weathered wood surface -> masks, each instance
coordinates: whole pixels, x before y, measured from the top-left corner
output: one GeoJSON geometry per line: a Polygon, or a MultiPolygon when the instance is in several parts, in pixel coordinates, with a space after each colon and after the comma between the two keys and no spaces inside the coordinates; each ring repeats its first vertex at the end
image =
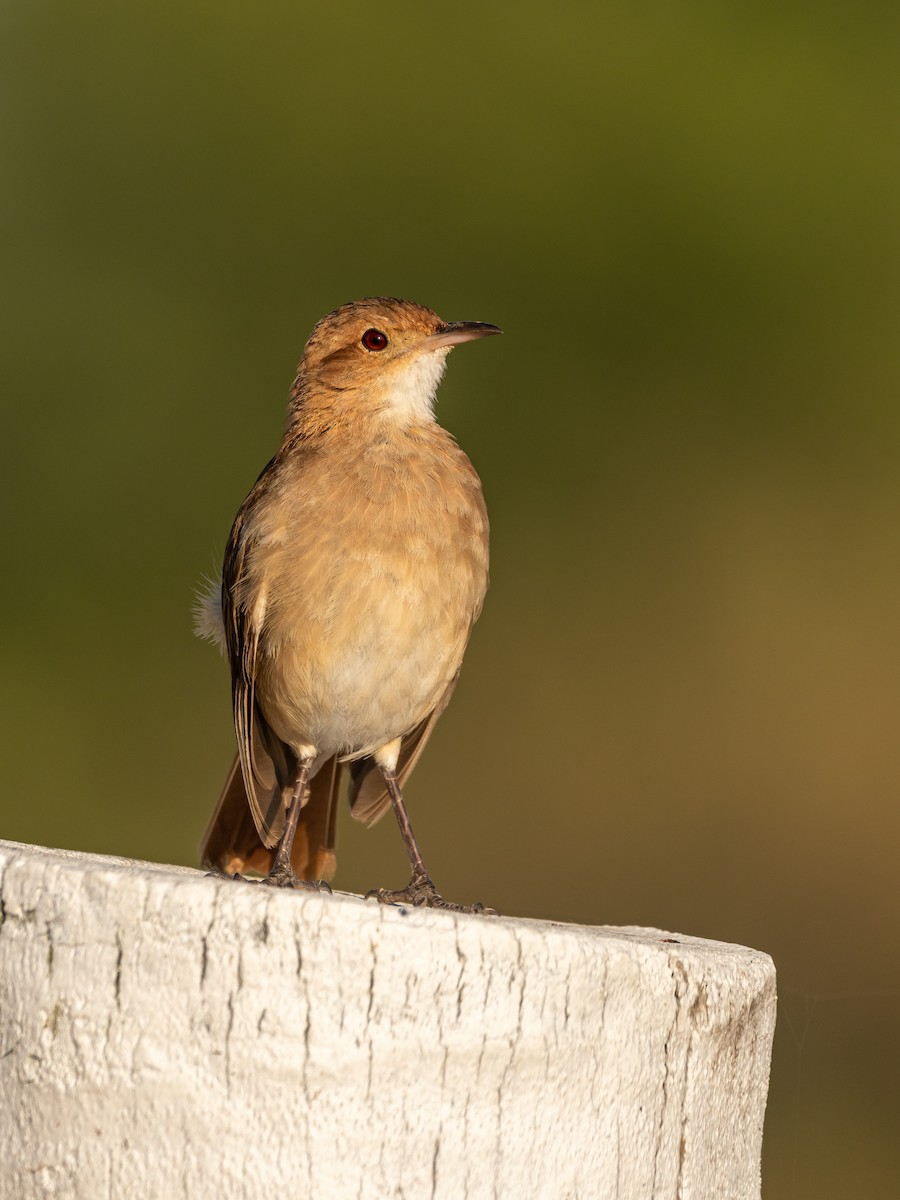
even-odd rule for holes
{"type": "Polygon", "coordinates": [[[643,929],[615,929],[387,908],[349,896],[285,892],[205,877],[200,872],[0,842],[0,1196],[14,1200],[51,1196],[81,1200],[328,1197],[555,1198],[746,1200],[758,1197],[762,1130],[775,1012],[775,974],[769,956],[748,949],[643,929]]]}

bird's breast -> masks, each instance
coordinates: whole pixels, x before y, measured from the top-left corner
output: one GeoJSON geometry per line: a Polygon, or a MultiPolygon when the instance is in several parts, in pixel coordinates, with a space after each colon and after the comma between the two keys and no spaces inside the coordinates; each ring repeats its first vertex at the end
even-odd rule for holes
{"type": "Polygon", "coordinates": [[[273,519],[249,556],[248,581],[267,598],[259,645],[257,696],[271,725],[288,744],[312,742],[323,753],[367,753],[410,730],[432,710],[456,673],[487,585],[488,527],[479,480],[464,454],[436,425],[437,436],[375,442],[345,454],[319,454],[277,482],[273,519]]]}

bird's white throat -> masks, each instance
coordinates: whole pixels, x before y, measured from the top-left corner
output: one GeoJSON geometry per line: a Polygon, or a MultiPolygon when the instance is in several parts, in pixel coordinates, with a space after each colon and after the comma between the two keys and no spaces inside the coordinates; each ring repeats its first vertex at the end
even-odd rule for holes
{"type": "Polygon", "coordinates": [[[387,396],[387,412],[402,422],[433,419],[434,413],[434,404],[437,388],[444,372],[449,348],[440,349],[414,355],[397,373],[387,396]]]}

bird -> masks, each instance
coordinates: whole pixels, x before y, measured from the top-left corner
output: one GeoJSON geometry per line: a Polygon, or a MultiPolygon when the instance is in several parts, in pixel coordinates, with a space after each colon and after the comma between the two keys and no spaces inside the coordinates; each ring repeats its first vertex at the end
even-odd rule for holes
{"type": "Polygon", "coordinates": [[[253,870],[274,886],[326,889],[335,872],[336,800],[346,773],[351,816],[370,826],[393,807],[412,871],[406,888],[370,892],[381,902],[490,913],[482,904],[459,905],[441,897],[424,864],[402,791],[456,685],[471,630],[480,613],[488,585],[489,523],[479,475],[453,437],[435,420],[435,395],[452,347],[503,332],[493,323],[444,321],[428,307],[393,297],[370,297],[342,305],[317,322],[305,346],[292,387],[283,441],[242,504],[231,528],[220,575],[199,603],[196,632],[218,643],[230,665],[237,752],[200,848],[204,867],[237,878],[253,870]]]}

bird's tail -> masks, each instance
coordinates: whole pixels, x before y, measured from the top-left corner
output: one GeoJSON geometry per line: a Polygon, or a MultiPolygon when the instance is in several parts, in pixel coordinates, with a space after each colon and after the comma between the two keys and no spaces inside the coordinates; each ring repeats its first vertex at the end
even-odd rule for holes
{"type": "MultiPolygon", "coordinates": [[[[267,875],[272,865],[275,849],[265,847],[256,828],[250,809],[239,759],[235,756],[217,805],[201,843],[200,854],[202,865],[231,874],[252,871],[267,875]]],[[[341,765],[333,758],[324,762],[310,782],[307,802],[301,810],[291,853],[292,868],[299,878],[311,880],[331,880],[336,866],[335,850],[336,801],[341,779],[341,765]]]]}

